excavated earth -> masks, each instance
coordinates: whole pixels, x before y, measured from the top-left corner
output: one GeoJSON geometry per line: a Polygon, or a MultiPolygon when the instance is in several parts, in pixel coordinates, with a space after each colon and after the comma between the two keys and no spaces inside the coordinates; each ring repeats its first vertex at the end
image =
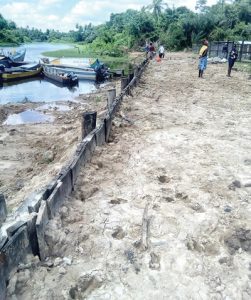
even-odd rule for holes
{"type": "Polygon", "coordinates": [[[105,111],[107,103],[106,97],[108,89],[112,87],[119,88],[117,82],[113,82],[94,93],[80,96],[73,101],[63,101],[51,103],[21,103],[1,105],[0,108],[0,193],[4,193],[6,200],[9,213],[13,211],[33,192],[38,191],[45,186],[50,183],[53,178],[58,175],[63,166],[69,163],[78,145],[81,141],[81,116],[83,112],[95,110],[102,115],[105,111]],[[40,114],[44,118],[53,118],[53,121],[45,123],[39,123],[40,114]],[[28,112],[28,117],[21,117],[17,114],[28,112]],[[38,120],[34,119],[36,123],[30,123],[33,119],[33,113],[38,120]],[[12,124],[5,124],[10,116],[12,124]],[[21,121],[25,121],[25,124],[14,124],[21,121]]]}
{"type": "Polygon", "coordinates": [[[233,71],[232,78],[226,78],[226,64],[210,64],[203,80],[197,77],[197,58],[190,53],[171,53],[161,63],[151,61],[139,84],[124,101],[121,111],[114,120],[110,142],[97,150],[91,162],[81,173],[77,181],[75,190],[65,203],[56,217],[48,223],[46,239],[51,255],[44,263],[35,258],[29,258],[27,264],[20,266],[18,272],[12,275],[8,288],[8,299],[26,300],[31,299],[121,299],[227,299],[251,299],[251,100],[251,84],[246,73],[233,71]]]}

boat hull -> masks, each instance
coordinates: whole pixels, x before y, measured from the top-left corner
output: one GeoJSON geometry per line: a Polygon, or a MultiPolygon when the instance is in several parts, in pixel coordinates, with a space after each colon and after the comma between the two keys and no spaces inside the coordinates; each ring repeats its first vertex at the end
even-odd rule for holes
{"type": "Polygon", "coordinates": [[[64,85],[74,85],[78,83],[78,77],[75,75],[77,74],[68,74],[71,72],[66,73],[66,71],[64,70],[58,70],[58,69],[51,66],[48,66],[44,65],[43,68],[43,72],[46,77],[50,79],[60,83],[64,85]]]}
{"type": "Polygon", "coordinates": [[[1,80],[6,82],[9,81],[19,80],[21,79],[28,78],[39,75],[42,71],[42,67],[39,67],[35,70],[23,71],[19,71],[15,72],[15,71],[11,73],[4,73],[4,72],[0,75],[1,80]]]}
{"type": "Polygon", "coordinates": [[[93,70],[89,68],[83,68],[73,67],[62,65],[49,65],[59,71],[63,72],[72,72],[77,75],[78,78],[80,79],[87,80],[96,81],[96,72],[93,70]]]}

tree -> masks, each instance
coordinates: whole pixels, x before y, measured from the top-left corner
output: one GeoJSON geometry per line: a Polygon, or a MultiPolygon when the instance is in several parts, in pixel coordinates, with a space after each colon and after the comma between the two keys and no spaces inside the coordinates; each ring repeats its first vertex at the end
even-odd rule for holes
{"type": "Polygon", "coordinates": [[[207,6],[206,7],[207,1],[208,0],[197,0],[196,3],[195,9],[202,13],[206,10],[207,6]]]}
{"type": "Polygon", "coordinates": [[[157,20],[158,20],[162,12],[162,11],[167,4],[162,0],[153,0],[152,4],[151,4],[147,7],[151,10],[152,10],[154,18],[157,20]]]}

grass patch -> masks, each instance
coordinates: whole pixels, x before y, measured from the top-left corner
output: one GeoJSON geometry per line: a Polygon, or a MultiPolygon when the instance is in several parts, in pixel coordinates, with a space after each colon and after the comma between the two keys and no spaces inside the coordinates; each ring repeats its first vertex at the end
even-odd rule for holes
{"type": "Polygon", "coordinates": [[[16,47],[20,45],[15,43],[10,43],[0,42],[0,47],[16,47]]]}
{"type": "Polygon", "coordinates": [[[236,66],[238,70],[246,72],[250,74],[251,74],[251,61],[247,62],[236,62],[235,65],[236,66]]]}

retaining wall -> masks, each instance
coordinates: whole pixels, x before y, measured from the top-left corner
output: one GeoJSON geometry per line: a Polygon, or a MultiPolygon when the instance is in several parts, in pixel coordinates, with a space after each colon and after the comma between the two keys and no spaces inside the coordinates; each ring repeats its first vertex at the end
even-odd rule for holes
{"type": "Polygon", "coordinates": [[[25,263],[28,254],[38,255],[41,261],[49,256],[49,251],[44,238],[47,224],[55,215],[66,198],[72,191],[81,168],[89,162],[96,146],[101,146],[108,141],[112,126],[112,120],[119,109],[124,96],[130,94],[131,89],[135,87],[148,63],[148,60],[144,60],[127,79],[123,78],[123,88],[120,94],[113,101],[100,125],[85,136],[78,147],[70,164],[63,168],[59,175],[48,185],[36,193],[31,194],[17,210],[13,215],[6,218],[6,209],[3,196],[1,196],[0,227],[0,300],[6,300],[6,287],[11,272],[15,271],[20,263],[25,263]]]}

